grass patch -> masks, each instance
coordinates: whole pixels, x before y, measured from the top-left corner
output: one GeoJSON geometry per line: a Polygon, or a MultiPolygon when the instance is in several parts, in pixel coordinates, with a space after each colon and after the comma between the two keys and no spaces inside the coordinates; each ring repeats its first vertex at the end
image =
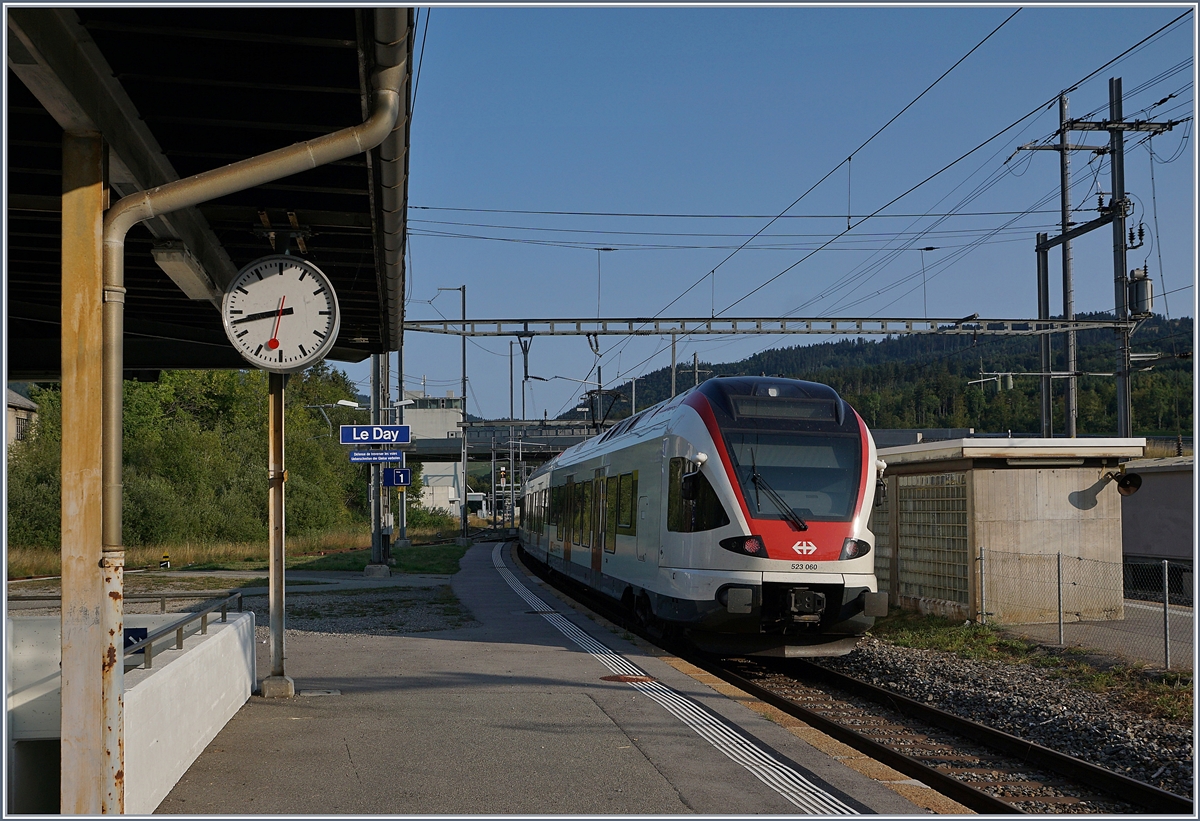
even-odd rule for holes
{"type": "Polygon", "coordinates": [[[995,627],[971,622],[966,623],[905,611],[894,611],[887,617],[876,621],[871,634],[894,645],[951,653],[965,659],[998,661],[1013,664],[1030,664],[1045,670],[1051,675],[1088,691],[1117,697],[1126,708],[1151,718],[1187,724],[1191,724],[1194,710],[1193,675],[1189,673],[1154,671],[1142,666],[1118,662],[1102,663],[1082,649],[1047,647],[1024,639],[1008,636],[995,627]]]}
{"type": "MultiPolygon", "coordinates": [[[[266,571],[268,564],[268,544],[262,543],[185,544],[127,547],[126,552],[126,569],[158,569],[164,555],[168,556],[172,570],[235,570],[266,571]]],[[[287,568],[362,571],[369,559],[370,532],[364,527],[311,536],[287,538],[287,568]],[[353,559],[339,560],[332,557],[329,562],[305,568],[304,563],[344,553],[355,554],[353,559]],[[359,561],[359,556],[365,552],[366,558],[359,561]]],[[[425,529],[409,529],[408,534],[414,544],[412,549],[457,550],[459,555],[431,558],[423,553],[414,553],[409,561],[416,563],[411,570],[403,564],[402,554],[410,554],[409,549],[392,551],[397,559],[401,559],[400,572],[425,573],[454,573],[463,548],[429,544],[442,538],[439,531],[432,527],[425,529]],[[434,566],[448,569],[425,569],[434,566]]],[[[33,548],[7,546],[7,576],[9,580],[43,576],[58,576],[61,572],[61,558],[58,548],[33,548]]]]}
{"type": "Polygon", "coordinates": [[[288,569],[326,571],[344,571],[363,572],[371,557],[371,552],[370,548],[333,553],[319,556],[287,556],[284,563],[288,569]]]}
{"type": "MultiPolygon", "coordinates": [[[[408,549],[393,548],[392,556],[397,561],[392,572],[420,574],[453,574],[459,570],[459,561],[465,553],[465,548],[452,545],[414,545],[408,549]]],[[[293,553],[289,551],[285,559],[287,569],[311,571],[342,572],[363,572],[372,557],[370,548],[331,551],[320,553],[293,553]]],[[[237,562],[224,562],[209,564],[188,569],[205,570],[266,570],[268,566],[266,556],[237,562]]]]}
{"type": "MultiPolygon", "coordinates": [[[[1175,443],[1153,442],[1148,442],[1146,446],[1143,454],[1145,458],[1162,458],[1175,457],[1177,454],[1177,447],[1175,443]]],[[[1185,444],[1183,447],[1183,456],[1194,456],[1194,451],[1193,446],[1185,444]]]]}
{"type": "Polygon", "coordinates": [[[393,549],[392,555],[397,561],[394,570],[405,573],[422,574],[455,574],[460,568],[460,560],[466,552],[466,548],[454,545],[415,545],[404,549],[393,549]]]}
{"type": "Polygon", "coordinates": [[[941,651],[953,653],[963,658],[979,660],[1001,660],[1010,662],[1027,660],[1036,651],[1037,645],[1029,642],[1004,636],[992,627],[972,622],[965,623],[906,611],[893,611],[886,618],[878,619],[871,631],[872,635],[899,646],[941,651]]]}
{"type": "Polygon", "coordinates": [[[473,620],[471,614],[458,600],[448,584],[429,588],[372,588],[339,591],[313,596],[298,596],[287,599],[288,626],[297,629],[316,629],[325,632],[365,633],[385,635],[457,628],[470,624],[473,620]],[[365,625],[362,619],[368,619],[370,623],[365,625]]]}

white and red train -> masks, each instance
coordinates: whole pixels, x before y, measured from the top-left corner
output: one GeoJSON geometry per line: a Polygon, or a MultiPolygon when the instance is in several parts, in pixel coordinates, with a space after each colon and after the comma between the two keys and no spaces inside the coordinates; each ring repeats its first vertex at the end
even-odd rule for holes
{"type": "Polygon", "coordinates": [[[864,421],[830,386],[779,378],[719,377],[624,420],[601,435],[572,447],[545,464],[526,482],[520,538],[526,555],[621,603],[646,623],[677,627],[699,648],[726,655],[820,656],[847,653],[878,616],[887,613],[887,594],[878,592],[868,521],[882,465],[864,421]]]}

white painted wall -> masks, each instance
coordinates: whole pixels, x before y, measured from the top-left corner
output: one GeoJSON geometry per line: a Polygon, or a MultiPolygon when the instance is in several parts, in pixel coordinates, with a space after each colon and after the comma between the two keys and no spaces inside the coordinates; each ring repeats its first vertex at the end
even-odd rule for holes
{"type": "Polygon", "coordinates": [[[1134,460],[1125,464],[1126,471],[1142,476],[1143,484],[1134,495],[1121,497],[1123,551],[1126,558],[1157,560],[1167,559],[1193,562],[1195,546],[1195,522],[1193,504],[1194,457],[1173,457],[1169,458],[1134,460]]]}
{"type": "MultiPolygon", "coordinates": [[[[200,635],[198,622],[188,628],[183,650],[174,650],[174,634],[156,642],[152,669],[126,667],[124,699],[125,801],[127,814],[150,814],[210,742],[249,697],[256,681],[253,613],[229,613],[229,621],[221,624],[219,612],[211,615],[207,635],[200,635]]],[[[57,740],[61,735],[60,684],[61,617],[13,617],[6,620],[6,661],[9,801],[23,790],[36,794],[38,785],[13,782],[18,741],[57,740]]],[[[179,619],[179,614],[153,615],[126,614],[125,626],[155,628],[179,619]]]]}
{"type": "Polygon", "coordinates": [[[126,675],[125,724],[126,814],[151,814],[196,759],[248,699],[256,683],[253,612],[231,614],[229,623],[209,624],[209,634],[202,643],[181,652],[170,650],[154,655],[154,668],[148,676],[143,669],[126,675]],[[174,653],[178,656],[160,666],[160,658],[174,653]]]}
{"type": "Polygon", "coordinates": [[[423,486],[421,504],[429,509],[442,508],[457,516],[462,497],[461,490],[461,463],[425,462],[422,466],[422,478],[423,486]]]}

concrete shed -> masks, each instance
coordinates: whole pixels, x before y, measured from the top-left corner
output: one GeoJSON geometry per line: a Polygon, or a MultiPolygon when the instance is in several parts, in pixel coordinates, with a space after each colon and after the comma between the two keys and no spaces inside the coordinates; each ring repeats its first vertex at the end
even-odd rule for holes
{"type": "Polygon", "coordinates": [[[1071,579],[1063,588],[1072,599],[1064,607],[1078,619],[1120,618],[1123,611],[1121,501],[1111,474],[1121,462],[1144,454],[1145,439],[1057,439],[969,438],[880,449],[879,455],[886,463],[886,497],[871,516],[876,539],[876,570],[881,588],[900,606],[954,618],[1019,623],[1056,621],[1059,576],[1071,579]]]}
{"type": "Polygon", "coordinates": [[[1126,559],[1160,561],[1165,559],[1193,564],[1195,546],[1193,490],[1194,470],[1194,456],[1134,460],[1126,463],[1126,470],[1141,475],[1143,482],[1138,493],[1121,498],[1122,518],[1123,552],[1126,559]]]}

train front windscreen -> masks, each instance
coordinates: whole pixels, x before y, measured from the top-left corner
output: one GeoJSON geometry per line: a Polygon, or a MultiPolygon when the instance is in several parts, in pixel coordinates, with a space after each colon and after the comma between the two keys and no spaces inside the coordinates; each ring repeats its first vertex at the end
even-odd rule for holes
{"type": "Polygon", "coordinates": [[[860,440],[854,436],[759,430],[750,431],[726,431],[724,439],[739,483],[752,516],[762,519],[780,519],[787,515],[771,497],[781,498],[787,507],[806,521],[849,521],[854,514],[861,469],[860,440]]]}
{"type": "Polygon", "coordinates": [[[762,519],[800,519],[804,521],[849,521],[855,512],[861,478],[863,441],[857,418],[832,388],[816,383],[775,378],[729,377],[710,380],[699,389],[709,400],[751,517],[762,519]]]}

